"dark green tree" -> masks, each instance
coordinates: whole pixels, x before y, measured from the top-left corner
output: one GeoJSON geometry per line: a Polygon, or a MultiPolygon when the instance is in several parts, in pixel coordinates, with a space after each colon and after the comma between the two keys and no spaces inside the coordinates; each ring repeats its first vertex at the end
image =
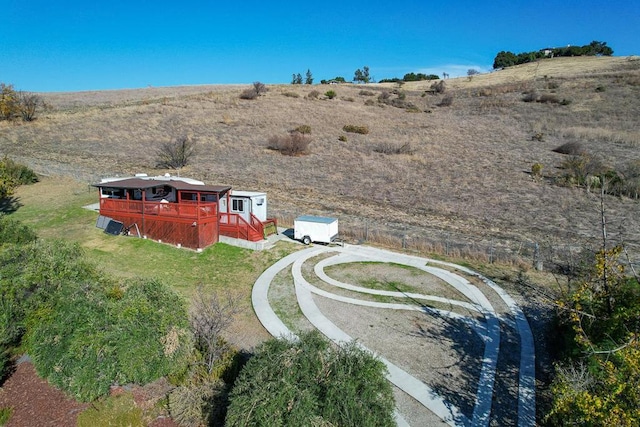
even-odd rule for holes
{"type": "Polygon", "coordinates": [[[354,74],[354,78],[353,80],[358,83],[369,83],[371,79],[370,76],[369,72],[369,68],[368,66],[364,66],[362,70],[361,69],[357,69],[354,74]]]}
{"type": "Polygon", "coordinates": [[[513,53],[509,51],[502,51],[497,54],[494,60],[493,67],[495,69],[499,69],[509,67],[517,64],[517,56],[513,53]]]}
{"type": "Polygon", "coordinates": [[[313,77],[311,72],[310,69],[308,69],[305,76],[305,84],[309,85],[313,84],[313,77]]]}

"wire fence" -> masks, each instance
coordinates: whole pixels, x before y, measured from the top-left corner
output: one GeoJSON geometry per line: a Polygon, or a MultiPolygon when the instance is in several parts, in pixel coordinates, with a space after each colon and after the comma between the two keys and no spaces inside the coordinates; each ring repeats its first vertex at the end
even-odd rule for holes
{"type": "MultiPolygon", "coordinates": [[[[523,238],[508,238],[493,235],[473,236],[440,230],[394,224],[379,224],[363,218],[350,218],[344,221],[341,217],[339,235],[346,242],[356,244],[373,244],[393,249],[445,257],[455,259],[472,260],[484,263],[496,263],[513,265],[523,269],[556,270],[576,265],[599,249],[597,239],[570,242],[547,239],[536,240],[523,238]]],[[[621,261],[640,271],[640,245],[633,243],[625,243],[632,258],[621,261]]],[[[293,227],[295,215],[278,215],[278,225],[285,227],[293,227]]]]}

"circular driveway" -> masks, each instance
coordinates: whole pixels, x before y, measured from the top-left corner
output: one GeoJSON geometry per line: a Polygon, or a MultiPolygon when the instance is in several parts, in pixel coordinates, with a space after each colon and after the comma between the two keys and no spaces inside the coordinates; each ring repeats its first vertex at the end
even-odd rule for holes
{"type": "Polygon", "coordinates": [[[375,354],[387,367],[389,381],[411,399],[403,398],[396,411],[398,425],[488,426],[490,422],[501,424],[499,418],[509,410],[514,423],[520,426],[535,426],[535,360],[532,334],[524,314],[512,298],[492,281],[465,267],[430,259],[406,255],[369,247],[346,245],[342,247],[313,246],[285,257],[267,269],[258,279],[253,287],[252,302],[259,320],[272,335],[278,337],[296,337],[294,333],[275,312],[270,301],[269,292],[273,279],[284,272],[292,279],[297,305],[310,324],[336,343],[356,340],[361,347],[375,354]],[[431,345],[416,357],[403,357],[395,353],[409,353],[415,349],[400,350],[406,342],[418,342],[401,331],[406,325],[399,325],[394,329],[385,328],[383,333],[369,339],[354,326],[362,316],[389,320],[386,313],[401,313],[400,322],[417,324],[422,332],[438,339],[434,321],[445,322],[455,326],[442,332],[451,335],[439,337],[461,348],[474,341],[480,342],[475,366],[461,363],[462,373],[450,368],[452,383],[443,385],[429,379],[430,368],[410,361],[417,359],[427,359],[439,350],[431,345]],[[447,296],[423,292],[374,289],[334,278],[325,271],[335,266],[364,265],[411,267],[451,288],[451,292],[439,292],[447,296]],[[510,393],[495,385],[503,376],[498,361],[512,356],[515,347],[520,361],[504,371],[515,371],[510,393]],[[456,391],[455,380],[466,376],[467,371],[473,372],[467,405],[456,391]],[[474,337],[461,337],[456,331],[468,329],[474,337]],[[501,355],[501,339],[504,335],[508,338],[501,355]],[[424,408],[417,414],[410,409],[417,405],[424,408]],[[405,313],[412,313],[415,317],[408,318],[405,313]],[[392,344],[384,347],[385,340],[392,344]]]}

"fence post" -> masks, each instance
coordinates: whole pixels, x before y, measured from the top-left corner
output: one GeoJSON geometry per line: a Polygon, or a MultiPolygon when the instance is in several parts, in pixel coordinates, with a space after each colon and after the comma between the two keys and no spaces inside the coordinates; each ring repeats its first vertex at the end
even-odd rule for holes
{"type": "Polygon", "coordinates": [[[534,263],[534,268],[538,271],[542,271],[543,269],[543,263],[542,258],[540,255],[540,250],[538,242],[535,242],[534,251],[534,255],[533,259],[534,263]]]}

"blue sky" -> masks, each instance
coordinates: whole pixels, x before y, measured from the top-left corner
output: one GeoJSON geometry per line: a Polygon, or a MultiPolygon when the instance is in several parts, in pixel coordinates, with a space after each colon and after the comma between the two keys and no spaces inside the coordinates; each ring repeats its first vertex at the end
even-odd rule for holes
{"type": "Polygon", "coordinates": [[[290,83],[292,74],[311,71],[316,82],[338,76],[351,80],[356,69],[368,66],[374,79],[400,77],[409,72],[463,75],[471,68],[489,72],[496,54],[503,49],[518,53],[550,46],[583,45],[595,40],[607,42],[617,56],[640,55],[640,0],[617,1],[520,1],[411,1],[339,3],[245,1],[239,2],[139,0],[81,1],[2,0],[2,18],[0,28],[0,81],[26,91],[73,91],[201,84],[250,83],[290,83]]]}

